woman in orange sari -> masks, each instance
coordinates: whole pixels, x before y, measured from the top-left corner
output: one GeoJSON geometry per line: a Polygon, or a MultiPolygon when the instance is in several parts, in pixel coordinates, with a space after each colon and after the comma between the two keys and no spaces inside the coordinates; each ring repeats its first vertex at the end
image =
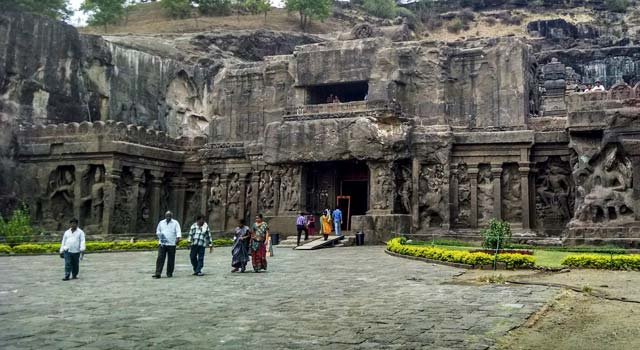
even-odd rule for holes
{"type": "Polygon", "coordinates": [[[252,264],[255,272],[260,272],[260,270],[267,270],[267,264],[266,255],[267,251],[265,243],[267,238],[269,235],[269,228],[267,223],[263,221],[263,215],[259,214],[256,218],[255,222],[252,226],[252,239],[250,248],[252,264]]]}
{"type": "Polygon", "coordinates": [[[322,213],[324,214],[320,217],[321,227],[321,232],[324,238],[324,240],[327,240],[332,231],[331,215],[328,209],[327,209],[322,213]]]}

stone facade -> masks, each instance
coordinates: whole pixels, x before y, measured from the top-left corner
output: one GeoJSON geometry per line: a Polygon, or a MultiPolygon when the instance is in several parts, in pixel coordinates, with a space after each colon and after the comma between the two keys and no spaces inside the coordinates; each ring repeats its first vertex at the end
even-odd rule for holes
{"type": "MultiPolygon", "coordinates": [[[[521,241],[558,237],[573,243],[620,242],[635,246],[640,238],[640,201],[632,183],[639,180],[640,144],[637,140],[640,88],[619,83],[604,93],[575,94],[565,89],[571,78],[561,60],[540,61],[526,40],[512,37],[445,43],[425,41],[392,41],[383,35],[352,40],[330,41],[297,46],[292,54],[268,56],[253,62],[224,61],[224,65],[207,68],[149,54],[125,54],[125,49],[111,42],[105,47],[115,56],[109,61],[111,74],[142,59],[146,62],[137,87],[105,87],[102,119],[119,119],[92,122],[70,119],[71,123],[39,123],[30,115],[17,132],[17,162],[20,175],[14,181],[18,196],[33,209],[35,222],[49,230],[60,229],[69,217],[79,217],[90,234],[144,234],[152,232],[163,211],[171,209],[185,226],[198,214],[205,214],[215,232],[229,232],[240,218],[250,220],[259,213],[266,215],[274,232],[294,233],[297,212],[315,212],[338,206],[346,212],[345,229],[367,232],[370,242],[381,242],[396,234],[474,239],[492,217],[509,221],[521,241]],[[134,90],[159,95],[163,102],[142,116],[130,117],[113,118],[119,98],[106,98],[134,90]],[[342,100],[328,103],[328,93],[342,100]]],[[[91,64],[95,85],[103,77],[91,64]]],[[[111,76],[110,85],[118,81],[117,74],[111,76]]]]}

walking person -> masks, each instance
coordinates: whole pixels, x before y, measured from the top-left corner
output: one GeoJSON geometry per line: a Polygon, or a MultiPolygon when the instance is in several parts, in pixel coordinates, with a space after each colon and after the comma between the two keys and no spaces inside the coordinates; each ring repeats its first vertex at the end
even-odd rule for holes
{"type": "Polygon", "coordinates": [[[181,231],[180,226],[177,220],[172,219],[172,214],[170,210],[165,213],[165,219],[160,221],[157,227],[157,234],[160,244],[158,250],[158,254],[156,264],[156,269],[155,274],[151,277],[156,278],[161,278],[161,276],[165,261],[168,255],[166,277],[171,278],[174,273],[176,245],[178,244],[181,237],[181,231]]]}
{"type": "Polygon", "coordinates": [[[321,227],[321,232],[323,236],[325,241],[327,240],[332,231],[331,218],[329,209],[327,209],[322,213],[324,214],[320,217],[321,227]]]}
{"type": "Polygon", "coordinates": [[[244,219],[238,219],[238,225],[235,230],[234,243],[232,247],[232,266],[233,268],[232,273],[238,272],[239,269],[242,273],[246,271],[246,266],[249,260],[248,250],[249,248],[249,241],[251,237],[251,232],[244,219]]]}
{"type": "Polygon", "coordinates": [[[316,222],[315,215],[311,214],[307,215],[307,226],[308,232],[310,236],[315,236],[316,232],[316,222]]]}
{"type": "Polygon", "coordinates": [[[342,234],[341,230],[342,220],[342,213],[340,209],[336,208],[333,212],[332,216],[333,222],[335,229],[336,236],[341,236],[342,234]]]}
{"type": "Polygon", "coordinates": [[[193,275],[198,276],[203,276],[202,269],[204,264],[205,248],[209,246],[209,252],[212,253],[213,249],[211,234],[208,226],[203,215],[198,215],[196,222],[191,227],[189,232],[188,241],[190,244],[190,260],[194,271],[193,275]]]}
{"type": "Polygon", "coordinates": [[[74,218],[75,219],[70,220],[70,227],[63,235],[60,250],[61,257],[64,257],[65,265],[65,273],[63,281],[68,281],[70,277],[77,280],[79,272],[79,263],[81,258],[81,254],[83,254],[86,248],[85,241],[85,234],[78,226],[78,220],[74,218]]]}
{"type": "Polygon", "coordinates": [[[265,242],[269,234],[269,228],[267,223],[263,219],[263,215],[259,214],[256,218],[256,222],[252,225],[251,251],[251,258],[254,272],[260,272],[260,270],[267,270],[267,263],[266,254],[267,250],[265,242]]]}
{"type": "Polygon", "coordinates": [[[305,214],[301,212],[299,215],[296,220],[297,238],[297,246],[299,246],[300,245],[301,235],[304,230],[305,236],[304,240],[308,241],[308,236],[307,221],[304,215],[305,214]]]}

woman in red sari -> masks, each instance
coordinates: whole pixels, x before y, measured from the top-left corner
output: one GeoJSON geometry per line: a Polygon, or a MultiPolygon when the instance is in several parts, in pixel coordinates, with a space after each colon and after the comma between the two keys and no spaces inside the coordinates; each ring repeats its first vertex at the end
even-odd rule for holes
{"type": "Polygon", "coordinates": [[[267,223],[263,221],[263,215],[259,214],[256,218],[255,222],[252,226],[251,258],[253,267],[255,272],[260,272],[260,270],[267,270],[266,249],[265,243],[266,239],[269,234],[269,228],[267,223]]]}

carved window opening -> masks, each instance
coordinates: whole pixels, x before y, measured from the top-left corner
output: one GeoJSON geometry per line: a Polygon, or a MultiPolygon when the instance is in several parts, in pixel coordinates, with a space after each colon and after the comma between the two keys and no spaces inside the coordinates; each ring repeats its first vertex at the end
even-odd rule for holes
{"type": "Polygon", "coordinates": [[[333,99],[330,97],[335,96],[342,103],[346,102],[363,101],[365,100],[368,94],[368,81],[361,81],[357,82],[352,82],[335,84],[331,84],[312,86],[307,87],[307,104],[320,104],[333,103],[333,99]]]}

